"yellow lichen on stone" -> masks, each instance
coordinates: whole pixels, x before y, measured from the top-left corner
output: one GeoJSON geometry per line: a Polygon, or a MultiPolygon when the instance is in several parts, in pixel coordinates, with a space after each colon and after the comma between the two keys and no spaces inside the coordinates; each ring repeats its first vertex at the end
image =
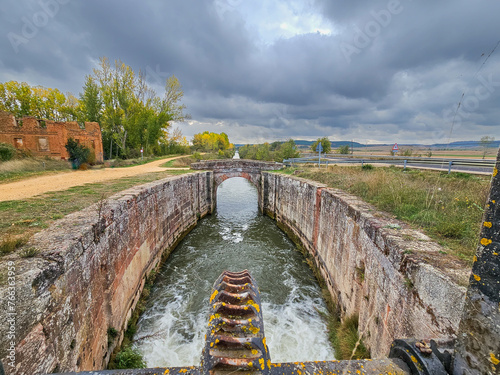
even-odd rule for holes
{"type": "Polygon", "coordinates": [[[270,368],[271,366],[271,362],[269,359],[267,362],[267,367],[270,368]]]}
{"type": "Polygon", "coordinates": [[[477,262],[478,261],[477,256],[474,256],[473,258],[473,262],[477,262]]]}
{"type": "Polygon", "coordinates": [[[492,240],[490,239],[483,238],[482,240],[481,238],[481,243],[483,246],[487,246],[492,243],[492,240]]]}
{"type": "Polygon", "coordinates": [[[263,358],[260,358],[259,361],[260,366],[263,371],[265,368],[265,362],[263,358]]]}
{"type": "Polygon", "coordinates": [[[500,362],[500,360],[493,354],[495,353],[490,353],[490,359],[491,361],[495,366],[499,364],[500,362]]]}
{"type": "Polygon", "coordinates": [[[166,369],[163,375],[165,375],[169,374],[169,371],[171,370],[167,369],[166,369]]]}
{"type": "Polygon", "coordinates": [[[488,228],[492,228],[492,223],[490,222],[484,222],[484,226],[488,228]]]}
{"type": "Polygon", "coordinates": [[[498,173],[498,169],[495,167],[493,171],[493,177],[496,177],[498,173]]]}
{"type": "Polygon", "coordinates": [[[210,298],[210,303],[212,303],[212,302],[218,294],[219,293],[216,289],[212,294],[210,298]]]}
{"type": "Polygon", "coordinates": [[[479,282],[481,280],[480,276],[473,274],[475,275],[473,275],[475,280],[479,282]]]}

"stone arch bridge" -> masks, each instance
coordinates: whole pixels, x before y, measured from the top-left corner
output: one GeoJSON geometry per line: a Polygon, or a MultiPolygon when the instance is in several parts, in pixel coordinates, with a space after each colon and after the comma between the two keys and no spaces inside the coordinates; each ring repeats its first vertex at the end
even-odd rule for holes
{"type": "Polygon", "coordinates": [[[237,159],[228,159],[224,160],[213,160],[195,163],[191,164],[191,169],[196,170],[208,170],[213,172],[213,177],[212,196],[213,208],[216,203],[217,190],[221,183],[230,178],[242,177],[248,180],[257,188],[259,197],[259,208],[261,208],[262,186],[261,181],[262,171],[282,170],[284,167],[283,163],[257,161],[253,160],[237,159]]]}

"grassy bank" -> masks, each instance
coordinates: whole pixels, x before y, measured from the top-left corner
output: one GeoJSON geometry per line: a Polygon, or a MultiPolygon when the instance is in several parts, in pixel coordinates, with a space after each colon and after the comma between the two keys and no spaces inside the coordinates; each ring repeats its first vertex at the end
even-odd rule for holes
{"type": "Polygon", "coordinates": [[[188,168],[192,164],[201,161],[210,160],[223,159],[227,159],[227,158],[218,154],[212,153],[206,153],[202,154],[198,153],[193,153],[195,154],[172,160],[171,160],[160,166],[167,168],[188,168]]]}
{"type": "MultiPolygon", "coordinates": [[[[420,229],[447,249],[446,251],[471,265],[478,241],[484,209],[490,186],[490,176],[480,177],[462,173],[445,174],[440,172],[413,170],[404,170],[392,167],[388,168],[380,167],[375,168],[345,167],[328,167],[328,171],[310,168],[304,168],[297,176],[324,183],[330,187],[341,189],[359,197],[375,206],[379,209],[393,214],[396,218],[406,222],[420,229]]],[[[294,172],[290,169],[287,173],[294,172]]]]}
{"type": "Polygon", "coordinates": [[[0,183],[7,183],[12,182],[26,178],[46,174],[57,173],[63,171],[71,171],[71,165],[68,161],[60,160],[55,160],[47,158],[26,158],[24,159],[18,159],[4,162],[0,162],[0,183]]]}
{"type": "Polygon", "coordinates": [[[167,171],[156,173],[152,173],[92,184],[74,187],[64,191],[47,193],[30,199],[0,202],[0,256],[14,251],[24,245],[32,235],[46,228],[54,221],[63,217],[68,214],[78,211],[91,205],[118,192],[134,186],[158,180],[171,175],[186,173],[190,171],[167,171]]]}

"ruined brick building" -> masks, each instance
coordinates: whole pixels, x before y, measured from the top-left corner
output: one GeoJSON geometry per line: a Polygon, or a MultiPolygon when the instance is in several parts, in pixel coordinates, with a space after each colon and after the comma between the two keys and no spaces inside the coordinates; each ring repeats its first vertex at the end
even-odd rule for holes
{"type": "Polygon", "coordinates": [[[0,142],[11,144],[16,148],[30,151],[35,156],[47,156],[52,158],[68,160],[69,156],[65,147],[68,139],[72,138],[81,144],[94,150],[97,162],[103,162],[103,150],[101,132],[99,124],[95,122],[85,122],[82,127],[76,122],[59,122],[44,120],[40,120],[33,117],[24,117],[21,119],[16,119],[11,113],[0,111],[0,142]]]}

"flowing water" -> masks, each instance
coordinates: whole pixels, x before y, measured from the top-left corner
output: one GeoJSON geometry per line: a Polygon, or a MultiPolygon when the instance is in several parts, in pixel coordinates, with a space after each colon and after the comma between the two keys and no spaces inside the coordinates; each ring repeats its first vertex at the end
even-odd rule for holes
{"type": "Polygon", "coordinates": [[[327,311],[318,285],[302,254],[272,220],[258,213],[256,188],[243,178],[234,178],[226,181],[217,189],[217,212],[200,221],[198,225],[178,246],[161,269],[151,293],[147,308],[139,322],[134,345],[143,355],[149,367],[166,367],[199,365],[208,319],[209,299],[213,283],[224,270],[236,272],[248,269],[258,284],[261,294],[264,322],[264,328],[272,362],[284,362],[334,360],[334,355],[328,341],[326,325],[320,314],[327,311]]]}

